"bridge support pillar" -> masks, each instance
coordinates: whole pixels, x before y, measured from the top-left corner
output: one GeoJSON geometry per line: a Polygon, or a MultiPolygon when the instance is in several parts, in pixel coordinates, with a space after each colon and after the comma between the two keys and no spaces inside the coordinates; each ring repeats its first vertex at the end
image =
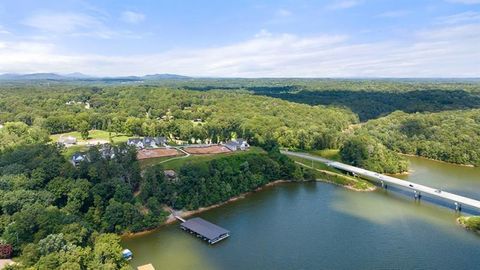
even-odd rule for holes
{"type": "Polygon", "coordinates": [[[385,181],[381,181],[381,185],[383,189],[384,188],[387,189],[387,185],[383,182],[385,181]]]}
{"type": "Polygon", "coordinates": [[[421,196],[421,192],[415,190],[414,193],[414,197],[416,201],[417,199],[420,200],[421,196]]]}
{"type": "Polygon", "coordinates": [[[462,209],[462,207],[460,203],[456,202],[454,203],[455,207],[455,211],[460,212],[462,209]]]}

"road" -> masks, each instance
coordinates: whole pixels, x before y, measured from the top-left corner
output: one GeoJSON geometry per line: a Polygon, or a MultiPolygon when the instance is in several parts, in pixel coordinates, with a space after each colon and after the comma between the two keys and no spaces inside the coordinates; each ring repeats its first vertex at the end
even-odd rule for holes
{"type": "Polygon", "coordinates": [[[460,207],[467,206],[480,211],[480,201],[451,193],[427,186],[396,178],[360,168],[320,157],[315,156],[305,153],[285,151],[280,151],[284,154],[324,163],[329,166],[340,170],[352,173],[367,180],[374,181],[383,185],[390,185],[413,191],[416,195],[423,195],[427,194],[434,197],[451,202],[454,207],[460,207]]]}

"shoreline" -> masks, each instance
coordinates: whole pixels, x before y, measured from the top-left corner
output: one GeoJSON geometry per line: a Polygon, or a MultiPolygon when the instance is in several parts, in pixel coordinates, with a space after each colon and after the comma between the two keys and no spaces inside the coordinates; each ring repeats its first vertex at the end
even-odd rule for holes
{"type": "MultiPolygon", "coordinates": [[[[179,217],[183,218],[187,218],[194,215],[231,203],[244,198],[253,193],[261,191],[266,188],[274,186],[280,184],[289,183],[318,182],[322,182],[327,184],[331,184],[337,186],[353,191],[358,192],[371,192],[376,190],[378,188],[376,186],[366,189],[359,189],[352,186],[347,185],[343,185],[324,179],[319,178],[311,181],[296,182],[291,180],[276,180],[268,183],[252,191],[246,192],[233,197],[226,201],[209,206],[199,208],[194,210],[182,211],[177,212],[179,217]]],[[[164,226],[174,223],[178,221],[171,212],[174,210],[171,207],[167,206],[163,209],[171,213],[166,220],[154,228],[141,231],[137,232],[127,232],[120,235],[121,238],[133,238],[142,236],[150,234],[155,232],[160,229],[164,226]]]]}
{"type": "MultiPolygon", "coordinates": [[[[275,180],[255,189],[255,190],[243,193],[238,195],[231,198],[226,201],[215,204],[210,206],[197,208],[199,209],[184,211],[178,211],[177,213],[179,217],[183,218],[187,218],[193,215],[201,213],[236,201],[244,198],[251,194],[262,190],[266,188],[285,183],[291,183],[295,181],[289,180],[275,180]]],[[[121,238],[133,238],[142,236],[150,234],[155,232],[163,227],[163,226],[171,224],[178,221],[171,212],[174,210],[171,207],[167,206],[163,208],[171,213],[164,222],[160,224],[156,228],[144,230],[139,232],[127,232],[120,235],[121,238]]]]}
{"type": "Polygon", "coordinates": [[[411,169],[408,170],[403,172],[391,174],[387,173],[383,173],[386,175],[394,177],[395,176],[399,176],[410,175],[413,170],[409,170],[411,169]]]}
{"type": "MultiPolygon", "coordinates": [[[[201,207],[197,209],[193,210],[184,211],[182,210],[177,212],[178,216],[182,218],[187,218],[200,213],[225,205],[247,197],[249,195],[253,193],[261,191],[266,188],[274,186],[279,184],[290,183],[303,183],[290,180],[275,180],[255,189],[255,190],[240,194],[231,198],[226,201],[209,206],[205,207],[201,207]]],[[[165,206],[163,210],[170,212],[170,215],[168,215],[166,220],[154,228],[141,231],[137,232],[127,232],[120,235],[121,238],[133,238],[142,236],[150,234],[156,232],[164,226],[178,222],[172,213],[173,209],[169,206],[165,206]]],[[[312,182],[312,181],[335,185],[352,191],[359,192],[374,192],[377,188],[376,186],[366,189],[359,189],[349,185],[344,185],[331,181],[324,179],[319,178],[311,181],[302,181],[305,182],[312,182]]]]}
{"type": "Polygon", "coordinates": [[[357,192],[371,192],[376,190],[377,188],[376,186],[370,187],[372,188],[363,189],[359,189],[352,186],[347,185],[343,185],[332,181],[330,181],[323,179],[317,179],[314,181],[318,182],[322,182],[325,183],[330,184],[341,187],[357,192]]]}
{"type": "Polygon", "coordinates": [[[467,227],[466,221],[467,221],[474,216],[461,216],[456,219],[457,226],[458,225],[464,228],[465,230],[470,231],[475,233],[480,234],[480,230],[478,230],[471,228],[468,225],[467,227]]]}
{"type": "Polygon", "coordinates": [[[468,219],[468,217],[465,217],[461,216],[462,217],[458,217],[456,220],[457,225],[458,225],[464,228],[464,229],[469,230],[469,229],[464,222],[464,219],[468,219]]]}
{"type": "MultiPolygon", "coordinates": [[[[369,192],[374,191],[378,188],[376,186],[372,184],[372,185],[373,186],[366,189],[361,189],[357,188],[353,187],[355,186],[342,184],[332,181],[325,179],[319,178],[314,181],[327,183],[346,188],[347,189],[354,191],[361,192],[369,192]]],[[[343,175],[333,172],[324,170],[317,169],[300,162],[296,161],[294,161],[298,164],[304,167],[332,176],[339,177],[345,177],[347,176],[343,175]]],[[[363,180],[363,181],[368,183],[368,181],[367,180],[363,180]]]]}
{"type": "Polygon", "coordinates": [[[432,161],[437,162],[453,165],[458,166],[464,167],[475,168],[475,166],[470,164],[464,164],[454,163],[446,161],[434,159],[417,155],[413,154],[397,153],[400,155],[405,156],[418,158],[432,161]]]}

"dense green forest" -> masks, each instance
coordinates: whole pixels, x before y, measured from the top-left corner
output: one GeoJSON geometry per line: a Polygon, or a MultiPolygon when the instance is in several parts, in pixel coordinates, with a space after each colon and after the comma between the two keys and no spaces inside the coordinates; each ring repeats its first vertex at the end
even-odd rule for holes
{"type": "Polygon", "coordinates": [[[297,181],[314,180],[314,175],[300,167],[287,157],[275,150],[265,154],[254,153],[238,156],[226,156],[207,162],[190,162],[180,168],[178,181],[169,181],[163,178],[163,168],[159,165],[148,168],[145,174],[145,184],[148,188],[148,193],[145,194],[146,190],[142,188],[142,194],[146,195],[157,196],[161,202],[179,209],[183,208],[192,210],[226,201],[230,198],[242,193],[254,190],[274,180],[284,179],[297,181]]]}
{"type": "Polygon", "coordinates": [[[359,134],[354,136],[350,136],[341,147],[340,152],[341,158],[343,161],[353,165],[377,172],[382,173],[388,173],[392,174],[404,172],[408,170],[408,162],[396,153],[388,149],[380,142],[367,134],[359,134]]]}
{"type": "Polygon", "coordinates": [[[153,210],[143,214],[133,203],[132,190],[140,184],[140,171],[136,160],[135,151],[125,148],[114,148],[118,158],[110,160],[102,159],[95,148],[90,149],[91,163],[86,163],[76,169],[62,156],[59,148],[53,145],[37,144],[29,144],[2,151],[0,158],[0,230],[2,242],[12,245],[15,254],[20,255],[21,264],[14,268],[21,268],[33,266],[37,269],[55,269],[61,266],[67,269],[80,269],[84,268],[99,269],[118,269],[126,266],[120,252],[119,237],[108,232],[113,232],[110,216],[118,214],[109,212],[109,206],[118,200],[129,214],[123,218],[136,223],[129,225],[132,230],[155,225],[165,216],[161,214],[154,215],[153,210]]]}
{"type": "Polygon", "coordinates": [[[179,209],[194,209],[225,201],[238,194],[253,190],[273,180],[281,179],[304,180],[313,180],[313,175],[294,164],[292,160],[280,154],[277,147],[265,154],[254,153],[238,156],[227,156],[203,162],[190,162],[183,165],[178,172],[178,179],[174,181],[165,179],[163,169],[158,166],[149,167],[142,178],[136,155],[136,150],[123,144],[111,147],[116,158],[103,157],[95,146],[87,152],[88,160],[75,167],[61,155],[61,148],[54,145],[36,144],[27,144],[4,150],[0,156],[0,239],[2,243],[12,245],[21,263],[14,268],[32,267],[36,269],[115,269],[126,267],[125,261],[121,258],[119,239],[114,233],[135,232],[157,227],[165,220],[166,212],[162,209],[163,205],[169,205],[179,209]]]}
{"type": "Polygon", "coordinates": [[[396,112],[389,115],[389,116],[370,121],[361,127],[361,132],[367,133],[381,142],[388,148],[396,152],[421,156],[433,159],[454,163],[480,166],[480,110],[466,110],[464,111],[451,111],[435,113],[423,113],[409,114],[401,112],[396,112]]]}
{"type": "MultiPolygon", "coordinates": [[[[219,142],[235,137],[243,137],[253,144],[261,144],[268,139],[274,139],[283,147],[308,150],[313,149],[340,148],[349,135],[348,128],[362,120],[372,120],[365,127],[374,131],[368,133],[391,150],[402,153],[413,154],[451,162],[479,165],[473,132],[475,128],[467,123],[458,129],[443,126],[441,132],[434,131],[439,125],[455,125],[446,123],[444,117],[428,116],[430,112],[444,111],[444,115],[453,117],[449,121],[463,121],[465,116],[450,110],[480,108],[480,83],[475,80],[339,80],[317,79],[185,79],[180,80],[164,80],[144,85],[115,86],[100,84],[96,86],[67,84],[15,84],[3,86],[0,92],[0,123],[19,121],[29,126],[29,131],[42,136],[42,131],[53,134],[77,130],[81,132],[90,129],[98,129],[131,135],[163,135],[173,139],[185,141],[219,142]],[[410,113],[425,112],[422,117],[431,119],[417,127],[417,133],[425,132],[424,136],[418,136],[404,140],[411,135],[400,136],[402,127],[395,127],[399,132],[394,136],[390,136],[392,123],[396,115],[374,119],[398,110],[410,113]],[[302,105],[298,103],[323,104],[319,106],[302,105]],[[470,134],[471,142],[465,138],[465,134],[470,134]],[[461,128],[473,129],[467,133],[461,128]],[[279,97],[274,99],[265,96],[279,97]]],[[[4,148],[7,141],[16,145],[22,143],[22,135],[27,127],[18,127],[5,128],[0,134],[0,138],[10,137],[16,139],[0,140],[0,148],[4,148]],[[23,131],[5,133],[10,129],[19,130],[23,131]]]]}
{"type": "Polygon", "coordinates": [[[474,108],[480,108],[480,93],[471,93],[461,90],[454,90],[450,91],[440,90],[419,90],[404,92],[357,91],[337,90],[327,90],[325,91],[301,91],[293,93],[288,92],[284,93],[258,92],[260,94],[265,94],[269,96],[281,98],[286,100],[314,105],[320,104],[342,106],[350,109],[358,115],[360,120],[364,121],[388,115],[390,113],[399,110],[410,113],[421,112],[437,112],[447,110],[469,109],[474,108]]]}
{"type": "Polygon", "coordinates": [[[355,79],[286,79],[206,79],[166,81],[161,81],[157,84],[173,87],[205,91],[212,90],[235,91],[243,91],[255,94],[280,98],[286,100],[313,105],[334,105],[348,108],[357,114],[361,121],[377,118],[398,110],[406,112],[435,112],[460,109],[480,108],[480,81],[475,79],[355,79]]]}
{"type": "Polygon", "coordinates": [[[187,91],[154,87],[108,87],[104,88],[92,87],[81,88],[56,86],[51,88],[27,88],[17,87],[2,89],[0,103],[0,123],[18,121],[44,129],[53,134],[76,130],[81,131],[86,127],[133,135],[165,136],[185,141],[195,140],[216,142],[228,140],[233,136],[242,137],[254,144],[261,144],[266,140],[272,138],[278,141],[284,147],[307,149],[316,148],[338,148],[343,135],[342,131],[359,119],[348,109],[320,106],[309,106],[266,97],[253,96],[245,93],[187,91]],[[200,119],[202,124],[192,123],[195,119],[200,119]]]}

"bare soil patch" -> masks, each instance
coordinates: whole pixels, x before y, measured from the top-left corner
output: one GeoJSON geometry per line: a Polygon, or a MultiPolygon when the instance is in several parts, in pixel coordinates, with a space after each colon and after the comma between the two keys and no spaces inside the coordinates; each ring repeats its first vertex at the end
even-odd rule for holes
{"type": "Polygon", "coordinates": [[[157,149],[143,149],[138,151],[137,155],[137,159],[139,160],[153,158],[176,156],[181,155],[181,153],[177,150],[173,148],[168,148],[170,149],[164,148],[159,148],[157,149]]]}
{"type": "Polygon", "coordinates": [[[211,145],[213,146],[191,147],[186,147],[184,150],[190,154],[194,154],[198,155],[205,154],[216,154],[232,152],[229,149],[223,146],[219,145],[211,145]]]}

